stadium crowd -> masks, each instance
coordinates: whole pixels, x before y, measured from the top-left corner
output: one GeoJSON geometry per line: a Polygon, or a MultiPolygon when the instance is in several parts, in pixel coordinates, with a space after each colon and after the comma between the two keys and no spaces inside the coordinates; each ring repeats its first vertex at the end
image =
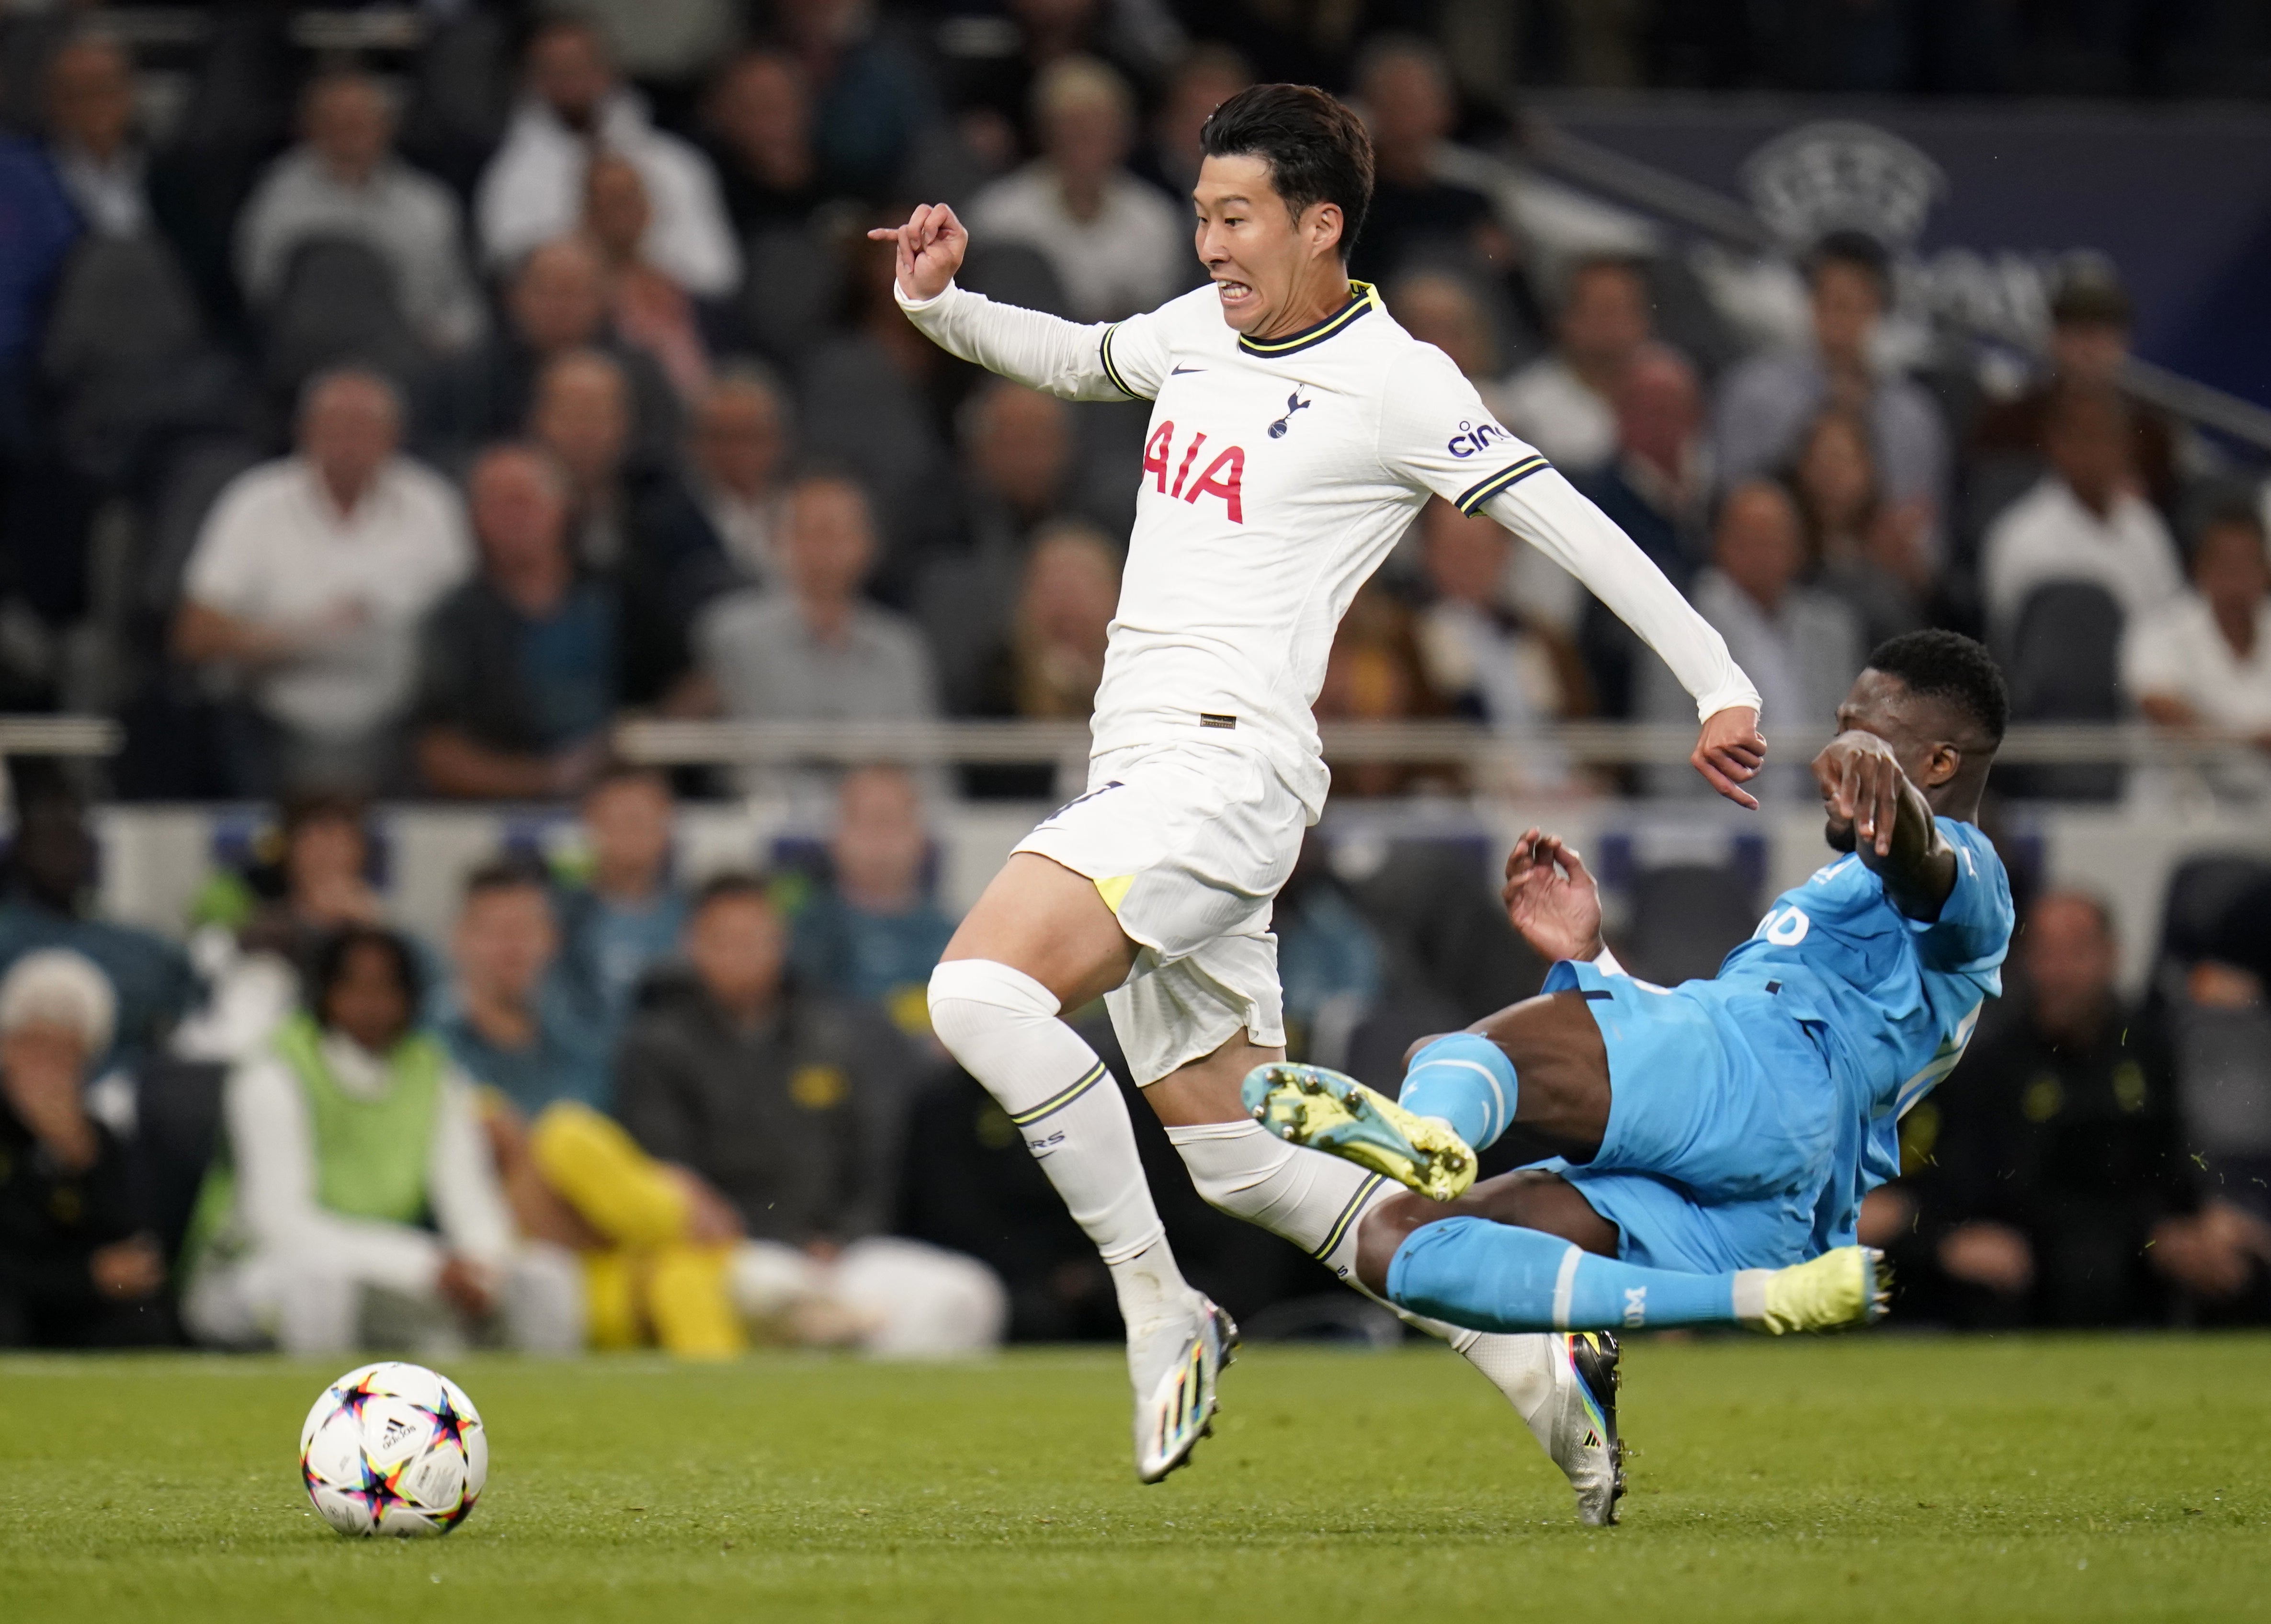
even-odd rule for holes
{"type": "MultiPolygon", "coordinates": [[[[1117,1334],[1109,1283],[998,1110],[928,1038],[920,989],[953,924],[934,902],[928,796],[1047,797],[1050,769],[674,778],[614,762],[610,730],[629,714],[768,719],[1085,719],[1099,675],[1146,424],[1142,404],[1068,406],[952,361],[900,317],[870,226],[944,197],[972,227],[971,287],[1087,322],[1143,310],[1200,281],[1183,219],[1204,115],[1257,74],[1344,91],[1374,130],[1379,186],[1351,269],[1629,533],[1722,631],[1776,718],[1826,718],[1877,639],[1929,623],[1985,635],[2010,669],[2019,716],[2252,731],[2203,788],[2242,806],[2271,791],[2271,584],[2260,494],[2187,427],[2117,390],[2131,306],[2109,265],[2076,260],[2055,287],[2040,365],[2015,379],[1960,350],[1898,346],[1894,266],[1871,237],[1840,230],[1806,247],[1802,324],[1767,346],[1678,258],[1540,223],[1465,48],[1503,7],[1370,4],[1308,26],[1276,5],[1043,0],[955,10],[833,1],[594,4],[573,11],[430,7],[420,46],[305,51],[279,9],[213,7],[191,58],[90,4],[0,18],[0,708],[111,711],[127,726],[112,793],[273,803],[267,844],[215,873],[186,924],[191,950],[89,916],[86,808],[60,779],[23,781],[0,941],[0,1345],[173,1340],[329,1350],[369,1338],[731,1352],[755,1337],[939,1354],[1020,1337],[1117,1334]],[[369,796],[576,803],[585,836],[577,864],[508,849],[471,875],[447,942],[390,925],[364,808],[369,796]],[[688,889],[673,855],[678,797],[787,789],[831,807],[825,847],[688,889]]],[[[2221,870],[2179,896],[2147,1006],[2115,1000],[2103,905],[2065,891],[2037,895],[2007,999],[1873,1212],[1921,1317],[1962,1324],[2148,1322],[2266,1311],[2271,1129],[2262,876],[2221,870]]],[[[1693,719],[1686,697],[1624,627],[1502,531],[1434,502],[1343,629],[1317,708],[1325,719],[1470,718],[1517,735],[1559,719],[1693,719]]],[[[2255,59],[2200,45],[2246,10],[2203,6],[2150,50],[2035,50],[2014,7],[1953,66],[1898,43],[1927,5],[1859,7],[1893,32],[1759,21],[1774,7],[1530,7],[1522,58],[1550,79],[1860,88],[2178,88],[2255,59]]],[[[1386,1084],[1408,1039],[1474,1019],[1539,977],[1461,856],[1412,839],[1362,868],[1306,857],[1277,911],[1296,1048],[1386,1084]]],[[[1284,1246],[1204,1210],[1139,1110],[1177,1250],[1220,1301],[1296,1329],[1323,1278],[1284,1246]]],[[[1524,767],[1531,792],[1701,793],[1684,773],[1606,782],[1539,747],[1524,767]]],[[[2124,790],[2111,771],[2014,768],[2014,790],[2103,800],[2124,790]]],[[[1337,775],[1339,797],[1441,786],[1415,771],[1364,763],[1337,775]]],[[[1771,793],[1809,796],[1802,767],[1781,764],[1771,793]]]]}

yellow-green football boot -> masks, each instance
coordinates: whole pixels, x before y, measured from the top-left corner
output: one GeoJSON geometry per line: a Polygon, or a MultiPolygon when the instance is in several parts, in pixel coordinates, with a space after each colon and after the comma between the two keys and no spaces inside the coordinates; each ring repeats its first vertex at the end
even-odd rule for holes
{"type": "Polygon", "coordinates": [[[1260,1066],[1249,1073],[1242,1086],[1242,1100],[1255,1121],[1287,1141],[1332,1153],[1389,1177],[1434,1200],[1448,1201],[1464,1193],[1475,1181],[1476,1154],[1445,1121],[1411,1114],[1392,1099],[1342,1074],[1308,1064],[1281,1062],[1260,1066]]]}
{"type": "Polygon", "coordinates": [[[1747,1327],[1776,1335],[1833,1330],[1873,1322],[1886,1314],[1890,1281],[1880,1250],[1851,1245],[1835,1249],[1805,1263],[1779,1269],[1744,1270],[1736,1275],[1734,1301],[1737,1318],[1747,1327]]]}

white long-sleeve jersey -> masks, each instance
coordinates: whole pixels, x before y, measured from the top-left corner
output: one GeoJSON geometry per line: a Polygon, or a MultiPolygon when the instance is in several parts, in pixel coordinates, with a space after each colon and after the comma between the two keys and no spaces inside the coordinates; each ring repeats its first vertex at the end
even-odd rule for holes
{"type": "Polygon", "coordinates": [[[1367,285],[1351,282],[1350,301],[1329,318],[1286,338],[1256,341],[1230,328],[1210,286],[1115,324],[1083,325],[994,302],[953,285],[928,302],[898,301],[919,329],[951,354],[1066,399],[1142,399],[1153,402],[1134,529],[1092,724],[1093,753],[1173,741],[1207,727],[1209,741],[1260,750],[1315,817],[1329,785],[1313,714],[1335,630],[1353,598],[1433,494],[1492,518],[1567,569],[1655,649],[1696,700],[1700,717],[1759,699],[1722,640],[1638,548],[1538,453],[1493,421],[1476,391],[1443,353],[1405,332],[1367,285]]]}

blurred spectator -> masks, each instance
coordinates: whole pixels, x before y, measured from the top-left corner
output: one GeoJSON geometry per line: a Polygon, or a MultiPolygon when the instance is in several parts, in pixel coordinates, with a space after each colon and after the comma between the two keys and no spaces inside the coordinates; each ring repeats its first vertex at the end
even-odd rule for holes
{"type": "MultiPolygon", "coordinates": [[[[1859,624],[1839,600],[1798,584],[1804,564],[1804,541],[1796,506],[1785,488],[1769,480],[1750,480],[1735,485],[1723,499],[1715,531],[1714,564],[1701,574],[1690,595],[1697,611],[1725,637],[1731,654],[1759,689],[1763,726],[1817,732],[1828,726],[1865,656],[1859,624]]],[[[1658,660],[1642,669],[1642,719],[1667,725],[1690,719],[1694,704],[1658,660]]],[[[1814,795],[1813,779],[1802,762],[1785,762],[1762,774],[1757,793],[1801,800],[1814,795]]],[[[1686,793],[1687,774],[1666,769],[1650,771],[1658,793],[1686,793]]]]}
{"type": "Polygon", "coordinates": [[[1918,502],[1894,507],[1880,500],[1867,423],[1850,411],[1832,406],[1814,421],[1799,443],[1788,478],[1804,524],[1814,584],[1845,601],[1864,627],[1868,646],[1925,625],[1932,586],[1931,561],[1924,542],[1932,519],[1928,506],[1918,502]]]}
{"type": "Polygon", "coordinates": [[[1043,525],[1027,555],[1009,628],[985,661],[977,712],[980,715],[1070,720],[1089,719],[1103,671],[1110,623],[1117,607],[1121,574],[1121,556],[1098,531],[1076,520],[1043,525]]]}
{"type": "Polygon", "coordinates": [[[734,362],[721,369],[696,407],[689,457],[694,498],[718,538],[728,563],[745,582],[764,588],[777,585],[780,575],[776,544],[782,501],[780,480],[787,448],[786,406],[772,376],[752,362],[734,362]]]}
{"type": "Polygon", "coordinates": [[[199,890],[189,909],[190,957],[208,987],[205,1002],[175,1029],[168,1048],[177,1059],[235,1063],[257,1050],[299,1002],[302,986],[324,943],[339,929],[384,924],[385,907],[372,883],[372,844],[362,802],[352,796],[322,792],[292,796],[283,803],[276,826],[258,838],[245,864],[220,867],[199,890]]]}
{"type": "Polygon", "coordinates": [[[875,524],[864,492],[850,480],[818,473],[800,479],[788,488],[780,541],[782,587],[771,592],[745,588],[713,600],[693,627],[693,644],[714,705],[728,717],[752,720],[919,719],[937,714],[932,659],[912,622],[865,600],[860,592],[875,554],[875,524]]]}
{"type": "Polygon", "coordinates": [[[930,80],[922,61],[884,32],[871,0],[777,0],[771,10],[780,45],[796,58],[803,71],[810,101],[814,143],[827,188],[876,201],[888,191],[910,160],[919,136],[934,125],[939,114],[930,80]]]}
{"type": "Polygon", "coordinates": [[[1569,270],[1554,326],[1554,349],[1508,378],[1497,396],[1505,426],[1543,452],[1567,474],[1576,479],[1604,468],[1615,458],[1619,443],[1617,401],[1625,374],[1650,338],[1649,294],[1643,271],[1632,261],[1612,257],[1582,260],[1569,270]]]}
{"type": "Polygon", "coordinates": [[[1305,838],[1295,868],[1274,902],[1272,929],[1277,937],[1289,1052],[1311,1063],[1341,1066],[1348,1062],[1351,1040],[1385,987],[1384,947],[1353,897],[1331,871],[1322,839],[1305,838]]]}
{"type": "MultiPolygon", "coordinates": [[[[1609,466],[1580,482],[1580,488],[1676,584],[1685,585],[1709,554],[1710,481],[1701,387],[1692,367],[1674,351],[1654,344],[1642,346],[1625,368],[1614,394],[1619,451],[1609,466]]],[[[1634,712],[1635,673],[1655,660],[1635,633],[1567,576],[1527,548],[1522,556],[1539,559],[1533,569],[1560,589],[1554,599],[1543,600],[1535,592],[1524,600],[1545,613],[1566,601],[1567,619],[1555,621],[1580,646],[1597,711],[1607,717],[1630,717],[1634,712]]]]}
{"type": "Polygon", "coordinates": [[[969,381],[968,371],[915,329],[897,307],[893,248],[860,239],[842,245],[850,257],[842,322],[833,334],[804,354],[798,375],[800,451],[855,472],[873,494],[887,540],[903,553],[932,541],[941,528],[939,493],[954,479],[952,462],[941,429],[969,381]]]}
{"type": "Polygon", "coordinates": [[[1947,497],[1949,458],[1946,425],[1932,395],[1917,383],[1881,365],[1873,348],[1893,287],[1885,250],[1865,233],[1838,230],[1821,239],[1808,262],[1813,345],[1808,349],[1760,355],[1738,366],[1720,384],[1715,414],[1716,473],[1724,489],[1789,463],[1806,429],[1826,406],[1837,406],[1858,413],[1869,422],[1881,500],[1890,504],[1926,503],[1936,516],[1947,497]]]}
{"type": "Polygon", "coordinates": [[[529,445],[502,445],[484,452],[468,476],[472,516],[481,554],[481,570],[435,608],[423,633],[416,748],[420,771],[430,790],[450,796],[535,799],[574,792],[601,766],[616,698],[617,607],[614,592],[602,584],[578,578],[566,534],[570,495],[564,474],[547,452],[529,445]]]}
{"type": "Polygon", "coordinates": [[[623,341],[651,354],[684,400],[696,400],[707,384],[710,364],[705,342],[686,289],[647,259],[644,248],[652,212],[637,168],[622,157],[602,152],[591,158],[585,176],[583,229],[607,264],[614,331],[623,341]]]}
{"type": "Polygon", "coordinates": [[[205,521],[184,571],[182,601],[173,629],[174,648],[181,659],[246,681],[252,713],[242,716],[232,771],[240,793],[271,794],[281,785],[382,786],[392,771],[398,729],[415,686],[417,625],[428,608],[467,574],[472,562],[458,496],[439,476],[398,453],[401,409],[392,386],[375,373],[343,369],[310,380],[301,412],[298,454],[242,473],[224,490],[205,521]]]}
{"type": "Polygon", "coordinates": [[[956,926],[931,896],[927,868],[933,852],[919,787],[907,773],[892,766],[870,766],[848,773],[838,791],[837,819],[830,838],[828,879],[795,919],[791,961],[801,983],[838,997],[875,1002],[910,1036],[929,1032],[926,986],[956,926]]]}
{"type": "Polygon", "coordinates": [[[0,219],[8,222],[9,249],[0,256],[0,452],[22,453],[33,438],[32,368],[42,324],[58,274],[80,229],[71,200],[39,149],[29,142],[0,132],[0,219]]]}
{"type": "Polygon", "coordinates": [[[1152,309],[1196,280],[1190,235],[1183,215],[1124,168],[1133,136],[1134,101],[1125,83],[1110,67],[1091,57],[1071,56],[1049,64],[1037,81],[1033,98],[1043,155],[1016,172],[985,188],[971,203],[968,220],[974,242],[1023,243],[1050,262],[1080,321],[1110,320],[1152,309]]]}
{"type": "Polygon", "coordinates": [[[539,374],[528,425],[532,439],[554,458],[569,480],[571,554],[583,572],[614,587],[618,598],[617,667],[620,699],[635,704],[659,702],[685,674],[689,662],[683,629],[697,607],[730,577],[717,538],[683,487],[665,469],[633,461],[632,405],[628,380],[620,364],[603,352],[587,349],[554,356],[539,374]]]}
{"type": "Polygon", "coordinates": [[[2183,587],[2175,543],[2161,517],[2134,489],[2127,412],[2117,395],[2099,391],[2064,392],[2048,407],[2044,442],[2051,469],[2029,494],[2004,511],[1989,528],[1982,542],[1982,586],[1991,628],[2007,636],[2033,589],[2056,581],[2084,581],[2103,587],[2133,623],[2175,598],[2183,587]]]}
{"type": "MultiPolygon", "coordinates": [[[[1412,613],[1375,582],[1361,589],[1337,631],[1314,711],[1318,721],[1394,722],[1439,715],[1447,708],[1428,681],[1412,613]]],[[[1329,762],[1336,787],[1344,794],[1366,797],[1393,795],[1440,786],[1447,780],[1433,766],[1378,762],[1340,764],[1329,762]]]]}
{"type": "Polygon", "coordinates": [[[524,430],[539,373],[550,361],[574,351],[598,348],[614,356],[631,385],[636,413],[635,443],[641,460],[662,463],[676,454],[681,414],[674,390],[657,362],[643,349],[626,344],[609,329],[606,267],[593,246],[580,238],[567,238],[544,244],[527,254],[511,278],[505,297],[506,323],[485,339],[450,361],[436,376],[421,413],[422,432],[439,453],[467,453],[482,443],[524,430]]]}
{"type": "Polygon", "coordinates": [[[1472,260],[1504,274],[1517,269],[1519,249],[1497,221],[1490,201],[1484,194],[1441,177],[1438,156],[1456,123],[1457,107],[1448,68],[1435,46],[1411,35],[1389,35],[1369,43],[1357,69],[1354,92],[1364,110],[1374,144],[1375,183],[1371,203],[1350,257],[1351,274],[1365,281],[1383,281],[1416,256],[1435,255],[1472,260]]]}
{"type": "Polygon", "coordinates": [[[473,1080],[501,1092],[522,1114],[532,1117],[556,1100],[568,1100],[605,1110],[610,1101],[609,1034],[574,998],[564,979],[555,973],[562,940],[547,874],[533,860],[507,858],[484,865],[468,876],[451,943],[457,974],[436,1028],[452,1059],[473,1080]]]}
{"type": "Polygon", "coordinates": [[[160,1296],[167,1266],[146,1221],[126,1148],[110,1128],[87,1114],[83,1094],[93,1062],[111,1047],[115,999],[103,973],[83,956],[65,950],[47,950],[23,956],[0,981],[0,1348],[145,1345],[174,1340],[160,1296]]]}
{"type": "Polygon", "coordinates": [[[733,223],[741,235],[770,227],[802,227],[825,197],[811,139],[809,100],[801,66],[792,57],[774,50],[751,50],[733,58],[719,74],[705,104],[710,153],[733,223]]]}
{"type": "MultiPolygon", "coordinates": [[[[1461,713],[1486,722],[1500,732],[1524,733],[1545,722],[1581,716],[1588,710],[1585,680],[1573,648],[1549,629],[1535,623],[1507,601],[1504,588],[1514,537],[1485,515],[1467,516],[1439,498],[1429,501],[1420,517],[1424,568],[1433,599],[1418,615],[1418,642],[1431,686],[1461,713]]],[[[1550,780],[1563,775],[1548,764],[1533,760],[1525,764],[1550,780]]]]}
{"type": "Polygon", "coordinates": [[[963,408],[964,456],[959,476],[961,546],[949,555],[928,558],[914,584],[915,604],[949,708],[967,711],[979,704],[986,658],[1005,633],[1033,539],[1040,528],[1057,519],[1070,492],[1076,444],[1071,413],[1064,401],[1003,379],[984,384],[963,408]]]}
{"type": "Polygon", "coordinates": [[[1502,398],[1495,374],[1495,345],[1490,322],[1468,278],[1456,271],[1428,267],[1401,275],[1388,290],[1388,305],[1400,324],[1416,339],[1442,350],[1483,397],[1486,407],[1500,412],[1502,398]]]}
{"type": "Polygon", "coordinates": [[[740,1219],[720,1196],[690,1170],[648,1157],[620,1124],[581,1104],[556,1101],[530,1121],[497,1096],[484,1098],[485,1122],[515,1219],[525,1236],[576,1253],[583,1275],[585,1332],[590,1346],[605,1352],[654,1345],[683,1358],[718,1360],[743,1352],[748,1338],[732,1292],[733,1266],[741,1246],[740,1219]]]}
{"type": "Polygon", "coordinates": [[[102,970],[117,998],[112,1050],[96,1058],[98,1069],[135,1063],[158,1049],[196,995],[196,982],[188,960],[179,946],[148,931],[91,916],[98,850],[82,800],[57,779],[21,785],[6,868],[5,901],[0,901],[0,971],[37,949],[66,948],[85,957],[102,970]]]}
{"type": "Polygon", "coordinates": [[[56,51],[48,66],[48,106],[50,130],[49,155],[56,175],[86,233],[99,237],[131,238],[145,236],[153,229],[148,186],[148,154],[135,134],[135,91],[132,65],[120,43],[96,33],[72,40],[56,51]]]}
{"type": "Polygon", "coordinates": [[[617,155],[637,168],[652,210],[644,244],[645,258],[696,297],[720,296],[731,291],[741,274],[741,257],[708,161],[696,149],[650,124],[643,99],[617,81],[605,42],[591,23],[557,17],[538,26],[526,53],[527,90],[513,115],[503,145],[481,177],[475,202],[484,255],[492,265],[510,265],[525,254],[573,230],[583,214],[585,168],[599,152],[617,155]]]}
{"type": "Polygon", "coordinates": [[[957,134],[976,159],[991,169],[1007,168],[1021,153],[1045,145],[1034,96],[1035,85],[1053,65],[1075,57],[1100,61],[1147,93],[1184,41],[1168,7],[1142,0],[1004,0],[1000,19],[987,18],[999,35],[982,39],[948,26],[938,35],[949,64],[949,92],[957,109],[957,134]]]}
{"type": "MultiPolygon", "coordinates": [[[[2051,296],[2047,347],[2048,372],[2016,398],[1992,405],[1981,414],[1973,436],[1973,451],[1978,455],[2039,457],[2044,453],[2047,421],[2054,399],[2062,391],[2106,391],[2118,387],[2120,369],[2130,354],[2132,310],[2128,294],[2109,263],[2087,261],[2069,268],[2051,296]]],[[[2148,498],[2166,512],[2177,498],[2178,481],[2176,425],[2157,407],[2129,400],[2132,465],[2148,498]]]]}
{"type": "Polygon", "coordinates": [[[683,932],[688,898],[671,873],[675,807],[667,776],[655,769],[618,764],[602,774],[585,794],[580,813],[591,867],[582,883],[565,889],[557,898],[565,943],[562,968],[580,1002],[606,1028],[609,1048],[631,1011],[639,986],[650,972],[674,957],[683,932]]]}
{"type": "Polygon", "coordinates": [[[1940,1272],[1959,1288],[1950,1308],[1960,1320],[2085,1325],[2160,1321],[2166,1284],[2208,1299],[2227,1297],[2247,1283],[2251,1224],[2214,1209],[2196,1213],[2167,1062],[2152,1023],[2118,997],[2114,982],[2118,950],[2104,905],[2087,894],[2055,890],[2036,900],[2017,940],[2019,981],[1983,1026],[1956,1076],[1920,1108],[1903,1136],[1932,1167],[1876,1199],[1881,1224],[1888,1199],[1912,1213],[1940,1272]]]}
{"type": "Polygon", "coordinates": [[[553,1248],[517,1246],[469,1084],[436,1039],[417,1028],[418,972],[410,946],[388,932],[359,927],[327,943],[309,988],[309,1008],[279,1031],[270,1050],[232,1070],[223,1097],[224,1152],[209,1175],[192,1225],[182,1317],[198,1340],[235,1347],[272,1343],[293,1355],[335,1355],[365,1345],[405,1345],[428,1355],[457,1348],[470,1334],[531,1352],[570,1352],[582,1340],[574,1263],[553,1248]]]}
{"type": "Polygon", "coordinates": [[[2223,793],[2252,800],[2271,792],[2271,562],[2267,562],[2262,524],[2251,506],[2237,505],[2213,512],[2199,530],[2190,562],[2193,588],[2126,629],[2122,651],[2122,683],[2147,718],[2161,726],[2181,730],[2204,725],[2246,732],[2257,749],[2216,764],[2211,779],[2223,793]]]}
{"type": "Polygon", "coordinates": [[[919,1243],[886,1239],[914,1062],[891,1028],[784,979],[788,935],[761,880],[729,875],[710,882],[696,900],[685,942],[691,975],[660,987],[635,1021],[618,1060],[618,1115],[649,1154],[690,1167],[730,1201],[751,1238],[773,1244],[736,1263],[736,1294],[744,1312],[761,1318],[815,1295],[832,1299],[848,1315],[847,1336],[874,1352],[944,1353],[985,1347],[1000,1338],[1007,1305],[999,1282],[981,1264],[919,1243]]]}
{"type": "Polygon", "coordinates": [[[1134,173],[1163,189],[1178,212],[1188,205],[1203,157],[1199,135],[1207,118],[1224,101],[1253,82],[1253,74],[1238,53],[1218,44],[1206,43],[1193,48],[1174,68],[1150,122],[1149,137],[1130,160],[1134,173]]]}
{"type": "Polygon", "coordinates": [[[465,264],[460,205],[443,184],[405,164],[394,153],[395,119],[385,89],[369,74],[350,71],[322,74],[309,86],[302,106],[304,143],[275,161],[249,198],[237,221],[236,267],[248,302],[264,303],[280,293],[294,251],[311,241],[342,238],[364,243],[381,255],[393,272],[397,304],[417,334],[436,350],[456,350],[472,342],[485,328],[485,309],[465,264]]]}

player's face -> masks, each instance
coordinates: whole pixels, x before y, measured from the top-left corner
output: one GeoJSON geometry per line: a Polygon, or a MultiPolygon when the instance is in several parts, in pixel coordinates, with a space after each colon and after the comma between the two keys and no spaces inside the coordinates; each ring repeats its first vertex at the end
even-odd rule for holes
{"type": "MultiPolygon", "coordinates": [[[[1925,704],[1897,677],[1871,668],[1862,671],[1835,715],[1838,732],[1857,731],[1871,734],[1889,744],[1902,770],[1912,783],[1928,791],[1948,774],[1934,771],[1943,749],[1925,704]]],[[[1828,811],[1824,838],[1834,850],[1850,853],[1857,848],[1853,821],[1828,811]]]]}
{"type": "Polygon", "coordinates": [[[1338,211],[1329,204],[1314,205],[1297,220],[1273,186],[1267,160],[1252,155],[1207,156],[1193,194],[1197,217],[1195,250],[1216,286],[1227,324],[1242,334],[1266,334],[1301,298],[1321,253],[1334,254],[1338,240],[1338,211]]]}

